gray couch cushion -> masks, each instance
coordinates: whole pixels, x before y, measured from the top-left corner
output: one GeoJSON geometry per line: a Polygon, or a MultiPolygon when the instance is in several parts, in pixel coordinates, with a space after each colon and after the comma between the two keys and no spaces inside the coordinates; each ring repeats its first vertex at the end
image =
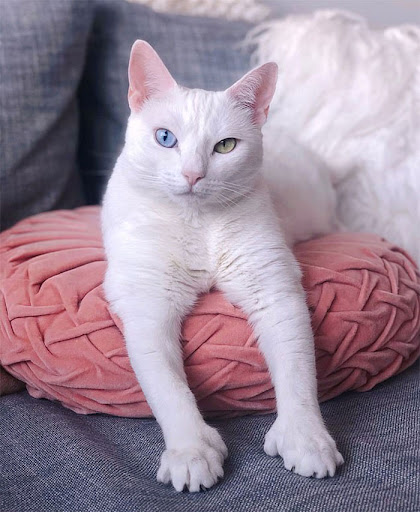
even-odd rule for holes
{"type": "Polygon", "coordinates": [[[83,199],[76,162],[76,153],[78,138],[78,111],[76,94],[83,67],[87,40],[91,24],[93,11],[91,3],[75,0],[2,0],[0,11],[0,150],[1,229],[5,229],[23,217],[50,209],[72,207],[83,203],[83,199]]]}
{"type": "Polygon", "coordinates": [[[82,130],[80,136],[79,160],[87,189],[90,205],[100,201],[104,185],[114,165],[123,143],[127,119],[129,114],[127,99],[128,84],[127,69],[131,46],[136,39],[146,39],[157,51],[177,81],[184,86],[218,90],[226,88],[249,69],[249,54],[236,47],[251,27],[245,23],[156,13],[144,6],[119,0],[98,0],[86,68],[80,91],[82,130]]]}
{"type": "Polygon", "coordinates": [[[263,437],[273,420],[273,416],[258,416],[214,422],[225,440],[230,452],[225,468],[225,479],[209,491],[193,495],[186,493],[177,494],[172,488],[158,483],[155,478],[160,453],[163,449],[162,435],[155,421],[121,418],[102,415],[80,416],[54,403],[30,398],[25,392],[0,398],[1,419],[0,426],[1,445],[0,456],[0,510],[34,512],[88,511],[147,512],[262,512],[266,511],[323,512],[418,512],[420,508],[419,480],[420,462],[418,435],[420,430],[419,399],[419,363],[367,393],[348,393],[321,405],[326,423],[336,439],[346,461],[336,477],[322,480],[306,479],[284,470],[281,459],[269,457],[262,452],[263,437]]]}

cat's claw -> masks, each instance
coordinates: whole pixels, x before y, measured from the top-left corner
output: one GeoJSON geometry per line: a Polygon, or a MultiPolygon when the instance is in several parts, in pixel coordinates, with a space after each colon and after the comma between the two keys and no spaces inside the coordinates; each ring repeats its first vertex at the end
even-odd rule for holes
{"type": "Polygon", "coordinates": [[[224,459],[227,457],[228,452],[225,444],[216,430],[208,426],[205,430],[205,435],[200,436],[196,441],[178,449],[167,449],[162,454],[160,467],[157,474],[157,481],[167,484],[171,482],[176,490],[180,492],[186,488],[191,492],[198,492],[203,488],[210,488],[224,475],[223,466],[224,459]]]}
{"type": "Polygon", "coordinates": [[[305,477],[310,477],[323,478],[327,476],[334,476],[337,467],[343,464],[344,460],[342,456],[336,448],[336,444],[322,423],[313,418],[310,420],[306,420],[299,424],[282,422],[278,417],[265,437],[264,451],[271,456],[275,456],[280,455],[283,459],[285,468],[305,477]]]}

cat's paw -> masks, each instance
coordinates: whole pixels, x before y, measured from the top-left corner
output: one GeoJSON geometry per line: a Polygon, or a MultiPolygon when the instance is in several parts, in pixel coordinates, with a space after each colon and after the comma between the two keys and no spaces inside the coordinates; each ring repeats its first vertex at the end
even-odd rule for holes
{"type": "Polygon", "coordinates": [[[321,478],[328,476],[334,476],[337,467],[344,463],[344,459],[337,449],[336,444],[320,420],[315,417],[301,421],[285,422],[277,418],[265,438],[264,451],[271,456],[280,455],[283,459],[285,468],[303,476],[321,478]]]}
{"type": "Polygon", "coordinates": [[[204,488],[211,488],[224,474],[223,467],[223,463],[229,452],[218,431],[206,425],[205,426],[202,433],[190,442],[177,449],[166,449],[162,455],[160,467],[157,474],[157,481],[167,484],[171,481],[174,487],[178,492],[182,491],[185,487],[191,492],[197,492],[204,488]]]}

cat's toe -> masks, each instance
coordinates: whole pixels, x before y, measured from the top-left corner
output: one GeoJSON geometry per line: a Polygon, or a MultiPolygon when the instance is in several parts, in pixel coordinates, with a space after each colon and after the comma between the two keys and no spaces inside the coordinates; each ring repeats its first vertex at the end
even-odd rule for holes
{"type": "Polygon", "coordinates": [[[278,455],[279,455],[277,444],[277,440],[275,434],[274,434],[271,429],[267,434],[265,438],[264,446],[264,450],[267,455],[274,457],[278,455]]]}
{"type": "Polygon", "coordinates": [[[162,483],[167,484],[171,481],[171,477],[170,473],[169,466],[166,460],[164,460],[164,456],[166,452],[164,452],[161,459],[161,463],[157,473],[157,480],[162,483]]]}
{"type": "Polygon", "coordinates": [[[334,476],[336,470],[336,466],[332,454],[315,452],[313,453],[306,453],[300,457],[296,467],[295,472],[306,477],[315,477],[319,479],[328,476],[334,476]]]}
{"type": "MultiPolygon", "coordinates": [[[[207,489],[211,487],[216,483],[218,478],[215,472],[211,472],[210,465],[203,457],[199,459],[193,459],[189,464],[190,481],[188,487],[190,492],[199,492],[203,488],[207,489]]],[[[222,472],[223,475],[223,469],[222,472]]]]}
{"type": "Polygon", "coordinates": [[[165,483],[171,482],[176,490],[180,492],[186,488],[191,492],[198,492],[203,488],[211,488],[224,474],[222,465],[224,460],[224,450],[219,452],[209,445],[205,443],[200,445],[190,447],[178,450],[166,450],[163,454],[161,460],[161,464],[157,474],[158,481],[165,483]]]}
{"type": "Polygon", "coordinates": [[[216,429],[206,425],[205,432],[201,434],[204,439],[209,446],[213,448],[216,453],[221,459],[221,464],[226,459],[228,455],[228,451],[227,447],[219,433],[216,429]]]}

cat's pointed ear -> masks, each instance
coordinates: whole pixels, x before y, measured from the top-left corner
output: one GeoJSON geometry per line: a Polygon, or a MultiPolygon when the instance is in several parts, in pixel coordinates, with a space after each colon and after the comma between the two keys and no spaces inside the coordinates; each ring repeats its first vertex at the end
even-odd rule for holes
{"type": "Polygon", "coordinates": [[[266,121],[270,104],[275,91],[278,73],[278,67],[276,63],[272,62],[268,62],[252,70],[230,87],[226,92],[236,101],[245,108],[250,109],[253,116],[253,122],[261,127],[266,121]]]}
{"type": "Polygon", "coordinates": [[[138,39],[133,45],[131,51],[128,71],[129,83],[128,99],[131,110],[135,111],[139,111],[144,101],[154,95],[163,94],[167,91],[175,86],[176,82],[154,49],[146,42],[138,39]]]}

